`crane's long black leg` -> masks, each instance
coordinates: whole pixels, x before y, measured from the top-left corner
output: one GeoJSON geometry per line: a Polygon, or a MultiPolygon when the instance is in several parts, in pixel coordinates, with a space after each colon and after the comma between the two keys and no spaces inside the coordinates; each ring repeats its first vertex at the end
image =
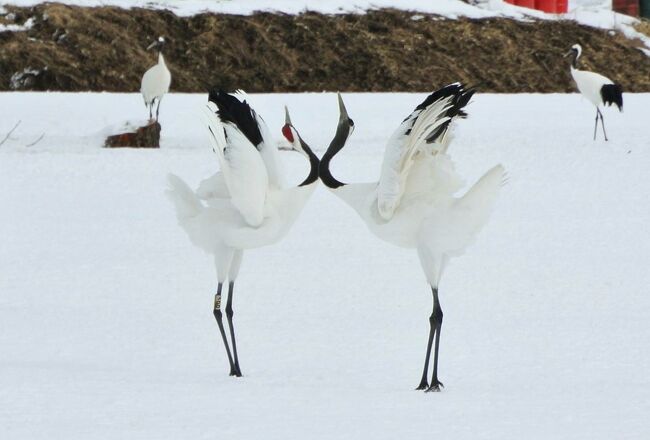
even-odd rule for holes
{"type": "Polygon", "coordinates": [[[218,290],[216,296],[215,294],[215,299],[213,313],[217,322],[223,341],[225,347],[231,370],[232,372],[234,365],[231,353],[222,320],[221,303],[221,299],[222,283],[218,283],[218,290]]]}
{"type": "Polygon", "coordinates": [[[234,359],[234,363],[231,367],[230,375],[232,376],[241,377],[242,375],[239,365],[238,358],[235,335],[233,321],[233,317],[234,313],[232,308],[232,304],[234,287],[234,282],[231,281],[229,284],[229,290],[226,308],[226,312],[230,333],[232,343],[232,347],[234,359]]]}
{"type": "MultiPolygon", "coordinates": [[[[429,318],[430,329],[424,366],[421,381],[416,390],[429,390],[429,385],[427,381],[428,368],[430,360],[431,351],[434,339],[434,337],[440,326],[438,324],[437,319],[438,315],[436,311],[440,311],[440,321],[442,318],[442,312],[439,305],[437,292],[437,288],[432,287],[433,297],[433,308],[432,313],[429,318]]],[[[436,341],[439,341],[439,337],[436,335],[436,341]]]]}
{"type": "Polygon", "coordinates": [[[443,317],[443,313],[441,309],[438,297],[438,292],[437,288],[432,288],[434,303],[432,315],[433,319],[433,324],[435,327],[435,338],[434,361],[433,371],[430,384],[426,391],[429,392],[434,391],[439,392],[441,387],[445,387],[438,379],[437,373],[438,367],[438,359],[440,336],[443,317]]]}
{"type": "Polygon", "coordinates": [[[159,114],[159,109],[162,97],[159,97],[158,100],[156,114],[156,122],[158,122],[159,114]]]}
{"type": "Polygon", "coordinates": [[[604,123],[604,119],[602,113],[598,108],[598,113],[600,116],[601,121],[601,125],[602,127],[605,140],[605,141],[609,141],[608,140],[605,129],[604,123]]]}
{"type": "Polygon", "coordinates": [[[597,111],[595,120],[594,133],[593,138],[594,142],[596,140],[597,128],[598,121],[599,117],[599,110],[597,107],[597,111]]]}
{"type": "Polygon", "coordinates": [[[150,122],[152,119],[153,104],[153,100],[148,104],[150,116],[149,119],[150,122]]]}
{"type": "Polygon", "coordinates": [[[430,329],[425,360],[421,381],[416,390],[426,390],[429,386],[427,381],[428,367],[430,359],[431,349],[435,333],[435,329],[433,319],[433,313],[429,319],[430,325],[430,329]]]}

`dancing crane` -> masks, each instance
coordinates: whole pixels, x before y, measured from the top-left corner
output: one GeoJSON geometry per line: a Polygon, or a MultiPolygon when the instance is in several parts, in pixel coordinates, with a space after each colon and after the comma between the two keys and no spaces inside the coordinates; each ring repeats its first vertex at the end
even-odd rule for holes
{"type": "Polygon", "coordinates": [[[450,125],[455,118],[467,116],[463,110],[474,93],[474,89],[468,89],[456,82],[433,92],[402,122],[387,142],[379,182],[348,184],[339,181],[330,173],[330,162],[345,145],[354,127],[354,122],[349,117],[340,94],[338,95],[340,114],[336,135],[321,160],[319,171],[321,180],[329,189],[357,212],[372,233],[383,240],[401,247],[415,248],[433,295],[433,309],[429,319],[430,329],[422,378],[416,390],[439,391],[442,384],[438,377],[438,354],[443,315],[438,294],[439,281],[450,258],[460,255],[487,221],[504,178],[504,168],[499,164],[487,172],[460,199],[453,196],[463,186],[450,158],[446,153],[450,140],[450,125]],[[431,382],[426,381],[434,337],[435,345],[431,382]]]}
{"type": "Polygon", "coordinates": [[[301,153],[310,161],[310,172],[303,182],[294,187],[284,188],[283,176],[277,162],[278,150],[263,119],[244,101],[222,91],[212,91],[204,111],[209,139],[220,165],[220,172],[202,182],[196,193],[177,176],[170,174],[167,194],[174,204],[178,221],[189,237],[192,243],[213,256],[217,274],[218,285],[214,301],[213,313],[221,334],[230,366],[230,375],[240,377],[241,373],[235,339],[232,302],[235,282],[240,268],[244,250],[274,244],[286,235],[318,184],[319,160],[293,127],[287,110],[282,133],[291,145],[292,149],[301,153]],[[231,352],[222,319],[221,302],[222,288],[225,281],[229,282],[226,312],[232,345],[231,352]]]}

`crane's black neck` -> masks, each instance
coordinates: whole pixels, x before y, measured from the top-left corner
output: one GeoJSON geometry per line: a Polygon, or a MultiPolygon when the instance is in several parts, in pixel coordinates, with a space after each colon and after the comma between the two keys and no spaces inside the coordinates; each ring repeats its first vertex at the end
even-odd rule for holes
{"type": "Polygon", "coordinates": [[[309,185],[313,183],[318,179],[319,175],[319,166],[320,162],[317,156],[313,152],[306,142],[298,135],[299,140],[303,151],[307,154],[310,164],[310,171],[308,177],[298,186],[305,186],[309,185]]]}
{"type": "Polygon", "coordinates": [[[156,44],[156,49],[159,55],[162,55],[164,50],[165,45],[165,41],[159,41],[157,45],[156,44]]]}
{"type": "Polygon", "coordinates": [[[344,147],[347,140],[350,128],[346,127],[342,124],[339,124],[337,131],[327,150],[320,161],[319,174],[321,180],[328,188],[337,188],[345,185],[345,183],[339,181],[331,174],[330,167],[330,163],[334,156],[344,147]]]}
{"type": "Polygon", "coordinates": [[[572,64],[571,64],[574,69],[578,69],[578,61],[579,55],[578,51],[574,50],[572,52],[572,64]]]}

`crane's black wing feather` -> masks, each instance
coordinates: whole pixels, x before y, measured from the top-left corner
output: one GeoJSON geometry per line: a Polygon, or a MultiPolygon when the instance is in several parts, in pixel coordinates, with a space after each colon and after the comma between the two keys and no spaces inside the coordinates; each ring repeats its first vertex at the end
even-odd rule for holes
{"type": "Polygon", "coordinates": [[[222,122],[227,123],[227,122],[235,124],[241,133],[243,133],[246,137],[258,150],[263,139],[257,121],[255,111],[250,107],[246,101],[241,102],[234,96],[220,89],[214,89],[209,92],[209,101],[214,103],[218,107],[217,115],[222,122]]]}

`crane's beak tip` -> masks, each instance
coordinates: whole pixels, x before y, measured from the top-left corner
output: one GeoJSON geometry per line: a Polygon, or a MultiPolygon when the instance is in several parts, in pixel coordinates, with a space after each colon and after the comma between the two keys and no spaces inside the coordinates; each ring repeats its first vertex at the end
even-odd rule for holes
{"type": "Polygon", "coordinates": [[[285,107],[285,124],[290,125],[292,125],[288,108],[285,104],[284,109],[285,107]]]}
{"type": "Polygon", "coordinates": [[[346,108],[341,95],[340,92],[337,92],[338,101],[341,119],[346,118],[348,116],[346,108]]]}

